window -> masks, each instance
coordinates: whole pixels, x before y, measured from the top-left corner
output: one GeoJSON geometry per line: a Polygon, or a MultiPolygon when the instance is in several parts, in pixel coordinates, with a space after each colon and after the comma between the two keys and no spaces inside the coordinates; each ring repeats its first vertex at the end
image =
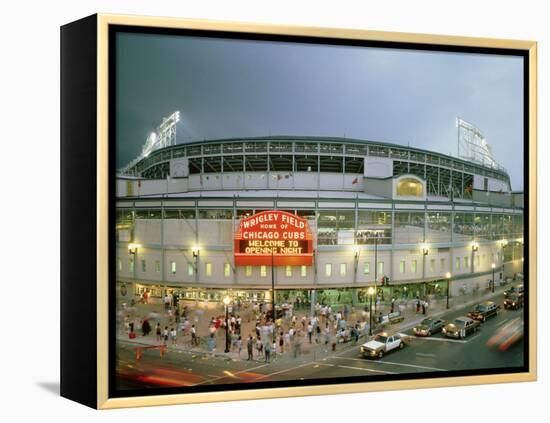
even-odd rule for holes
{"type": "Polygon", "coordinates": [[[171,261],[170,263],[171,271],[172,274],[176,274],[176,263],[175,261],[171,261]]]}
{"type": "Polygon", "coordinates": [[[188,263],[187,268],[188,277],[189,276],[193,276],[194,274],[194,265],[192,263],[188,263]]]}
{"type": "Polygon", "coordinates": [[[251,265],[247,265],[245,268],[245,276],[247,277],[251,277],[252,275],[252,267],[251,265]]]}
{"type": "Polygon", "coordinates": [[[367,276],[370,274],[370,262],[365,262],[364,264],[363,273],[366,277],[367,276]]]}
{"type": "Polygon", "coordinates": [[[141,260],[141,270],[142,272],[146,272],[146,262],[145,260],[141,260]]]}
{"type": "Polygon", "coordinates": [[[303,265],[301,267],[301,277],[306,277],[307,275],[307,266],[303,265]]]}
{"type": "Polygon", "coordinates": [[[134,270],[134,262],[135,260],[133,255],[131,256],[130,257],[129,264],[129,268],[130,272],[133,272],[134,270]]]}
{"type": "Polygon", "coordinates": [[[378,268],[377,275],[378,276],[384,275],[384,262],[378,262],[377,264],[378,268]]]}
{"type": "Polygon", "coordinates": [[[347,264],[345,263],[341,263],[340,266],[340,276],[346,276],[347,272],[347,264]]]}
{"type": "Polygon", "coordinates": [[[207,262],[205,265],[205,272],[207,277],[213,276],[212,275],[212,263],[207,262]]]}
{"type": "Polygon", "coordinates": [[[411,271],[412,273],[416,273],[417,271],[417,260],[412,260],[411,265],[411,271]]]}
{"type": "Polygon", "coordinates": [[[161,265],[160,260],[155,260],[155,272],[160,273],[161,271],[161,265]]]}
{"type": "Polygon", "coordinates": [[[446,266],[445,267],[446,263],[446,262],[445,258],[441,258],[440,261],[440,266],[441,270],[445,270],[446,266]]]}
{"type": "Polygon", "coordinates": [[[469,257],[467,256],[465,257],[464,258],[464,268],[466,268],[466,270],[469,266],[469,257]]]}
{"type": "Polygon", "coordinates": [[[326,265],[325,263],[325,275],[328,277],[330,277],[332,273],[332,265],[331,263],[327,263],[326,265]]]}
{"type": "Polygon", "coordinates": [[[292,277],[292,266],[285,266],[285,276],[288,277],[292,277]]]}
{"type": "Polygon", "coordinates": [[[229,263],[225,263],[224,266],[224,275],[225,277],[229,277],[231,274],[231,264],[229,263]]]}
{"type": "Polygon", "coordinates": [[[263,265],[260,268],[260,276],[262,277],[266,277],[267,275],[267,266],[263,265]]]}
{"type": "Polygon", "coordinates": [[[435,261],[436,261],[435,259],[431,259],[430,262],[430,272],[435,272],[435,261]]]}
{"type": "Polygon", "coordinates": [[[455,260],[455,269],[458,270],[460,269],[460,259],[458,256],[455,260]]]}
{"type": "Polygon", "coordinates": [[[403,274],[404,272],[405,274],[405,270],[406,264],[404,260],[401,260],[399,263],[399,273],[403,274]]]}

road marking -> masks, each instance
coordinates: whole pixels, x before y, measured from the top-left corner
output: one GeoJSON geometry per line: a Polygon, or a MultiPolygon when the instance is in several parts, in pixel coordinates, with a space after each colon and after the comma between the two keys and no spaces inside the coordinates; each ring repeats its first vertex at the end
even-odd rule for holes
{"type": "MultiPolygon", "coordinates": [[[[382,364],[395,365],[423,369],[427,370],[444,371],[448,371],[445,369],[435,368],[431,367],[423,366],[408,364],[401,363],[391,362],[380,360],[373,360],[369,362],[371,363],[382,364]]],[[[328,358],[343,359],[357,361],[365,362],[365,359],[354,358],[348,357],[330,357],[328,358]]]]}
{"type": "Polygon", "coordinates": [[[284,373],[290,371],[295,370],[299,368],[314,364],[316,363],[312,361],[310,362],[304,363],[300,365],[272,373],[263,375],[257,379],[263,379],[272,376],[284,373]]]}
{"type": "MultiPolygon", "coordinates": [[[[233,374],[235,376],[241,373],[247,372],[261,368],[267,366],[269,363],[265,364],[259,365],[258,366],[250,368],[244,369],[233,374]]],[[[203,384],[212,382],[216,380],[222,379],[229,376],[225,375],[221,376],[216,376],[210,379],[205,380],[194,385],[195,386],[203,384]]],[[[212,375],[207,375],[210,376],[212,375]]]]}
{"type": "Polygon", "coordinates": [[[445,369],[435,368],[431,367],[423,366],[408,364],[399,363],[393,362],[384,361],[380,361],[381,363],[393,365],[397,365],[402,366],[415,368],[428,370],[441,371],[448,371],[445,369]]]}
{"type": "Polygon", "coordinates": [[[337,367],[348,369],[365,371],[368,372],[378,373],[389,374],[398,374],[394,372],[393,372],[378,370],[371,369],[351,366],[339,365],[334,365],[337,367]]]}
{"type": "Polygon", "coordinates": [[[495,326],[499,327],[509,321],[509,319],[507,319],[505,320],[500,322],[495,326]]]}
{"type": "Polygon", "coordinates": [[[461,340],[442,338],[423,337],[421,338],[415,338],[416,340],[421,341],[431,341],[442,342],[459,343],[464,344],[470,341],[462,340],[461,340]]]}

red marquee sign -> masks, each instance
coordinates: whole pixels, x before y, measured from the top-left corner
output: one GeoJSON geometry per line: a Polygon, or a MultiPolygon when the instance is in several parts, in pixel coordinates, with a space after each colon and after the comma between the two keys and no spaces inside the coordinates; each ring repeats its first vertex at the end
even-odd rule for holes
{"type": "Polygon", "coordinates": [[[304,265],[311,266],[313,261],[313,248],[312,235],[307,220],[285,211],[264,211],[241,220],[234,239],[234,257],[236,266],[251,265],[284,266],[288,265],[295,266],[304,265]]]}

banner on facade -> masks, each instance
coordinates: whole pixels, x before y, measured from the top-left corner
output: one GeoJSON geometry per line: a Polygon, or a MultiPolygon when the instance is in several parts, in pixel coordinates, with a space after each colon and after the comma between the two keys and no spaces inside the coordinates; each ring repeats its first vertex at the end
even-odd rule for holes
{"type": "Polygon", "coordinates": [[[236,266],[250,265],[283,266],[295,266],[304,265],[311,266],[313,262],[313,246],[312,235],[307,220],[285,211],[264,211],[249,217],[241,219],[234,240],[234,257],[236,266]]]}

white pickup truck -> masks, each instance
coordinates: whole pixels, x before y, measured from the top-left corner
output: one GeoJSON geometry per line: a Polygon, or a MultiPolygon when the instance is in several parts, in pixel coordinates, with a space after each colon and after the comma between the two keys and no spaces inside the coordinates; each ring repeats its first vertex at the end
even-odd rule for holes
{"type": "Polygon", "coordinates": [[[378,358],[382,358],[386,353],[396,349],[403,349],[406,345],[407,339],[408,339],[407,335],[399,333],[391,334],[384,332],[377,335],[371,340],[365,343],[361,347],[361,353],[363,357],[378,358]]]}

